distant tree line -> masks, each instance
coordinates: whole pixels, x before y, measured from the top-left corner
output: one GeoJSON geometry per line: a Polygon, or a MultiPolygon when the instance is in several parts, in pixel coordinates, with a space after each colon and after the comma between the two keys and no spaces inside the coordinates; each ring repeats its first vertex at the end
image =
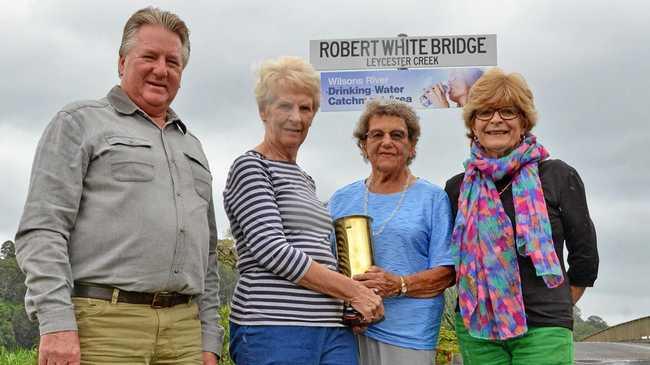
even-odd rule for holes
{"type": "Polygon", "coordinates": [[[575,341],[580,341],[585,338],[595,333],[608,328],[608,325],[601,317],[594,315],[589,316],[586,320],[582,320],[582,313],[580,309],[576,306],[574,309],[574,337],[575,341]]]}
{"type": "Polygon", "coordinates": [[[232,237],[226,236],[226,238],[219,240],[217,246],[219,277],[220,275],[220,287],[219,296],[221,305],[229,305],[238,277],[238,273],[236,269],[236,265],[237,259],[235,251],[234,241],[232,237]]]}
{"type": "Polygon", "coordinates": [[[38,343],[39,337],[38,327],[37,323],[29,321],[26,314],[24,306],[24,297],[26,289],[24,282],[26,277],[20,270],[16,262],[14,241],[5,241],[0,248],[0,347],[11,351],[20,348],[32,348],[38,343]]]}

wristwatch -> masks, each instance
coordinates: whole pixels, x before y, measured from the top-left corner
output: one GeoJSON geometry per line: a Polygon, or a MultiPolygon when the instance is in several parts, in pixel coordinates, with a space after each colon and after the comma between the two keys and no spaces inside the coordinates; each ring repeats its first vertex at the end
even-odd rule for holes
{"type": "Polygon", "coordinates": [[[406,282],[403,276],[400,276],[400,296],[405,296],[407,293],[408,289],[406,283],[406,282]]]}

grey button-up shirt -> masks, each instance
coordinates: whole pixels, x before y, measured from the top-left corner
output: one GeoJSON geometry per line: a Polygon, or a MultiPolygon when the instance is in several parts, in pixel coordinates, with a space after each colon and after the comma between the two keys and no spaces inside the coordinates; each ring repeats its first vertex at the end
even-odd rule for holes
{"type": "Polygon", "coordinates": [[[170,291],[200,296],[199,301],[204,351],[220,353],[223,330],[218,324],[217,311],[219,303],[216,252],[217,237],[211,189],[212,177],[199,140],[188,132],[183,122],[170,109],[165,127],[161,129],[116,86],[103,99],[70,104],[58,113],[47,127],[39,143],[34,160],[27,200],[16,238],[16,255],[20,266],[27,276],[26,308],[31,318],[38,317],[41,334],[77,328],[71,296],[74,281],[111,285],[124,290],[139,292],[170,291]]]}

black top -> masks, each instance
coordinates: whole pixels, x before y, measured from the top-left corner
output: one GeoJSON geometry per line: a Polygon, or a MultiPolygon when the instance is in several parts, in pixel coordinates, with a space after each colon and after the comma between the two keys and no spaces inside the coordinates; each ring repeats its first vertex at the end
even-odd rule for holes
{"type": "MultiPolygon", "coordinates": [[[[548,212],[556,254],[560,260],[565,279],[564,283],[556,288],[548,288],[541,277],[537,276],[530,258],[517,255],[527,322],[528,326],[557,326],[573,329],[573,307],[570,292],[570,285],[580,287],[592,287],[596,279],[599,261],[596,243],[596,233],[588,211],[583,183],[575,169],[560,160],[547,160],[539,163],[539,174],[548,212]],[[566,243],[568,254],[567,261],[570,269],[566,272],[564,260],[564,243],[566,243]]],[[[495,182],[497,190],[506,189],[501,196],[504,209],[515,229],[515,216],[511,186],[506,187],[511,178],[507,176],[501,180],[495,182]]],[[[455,218],[458,208],[457,204],[464,173],[460,173],[448,180],[445,189],[452,203],[452,213],[455,218]]]]}

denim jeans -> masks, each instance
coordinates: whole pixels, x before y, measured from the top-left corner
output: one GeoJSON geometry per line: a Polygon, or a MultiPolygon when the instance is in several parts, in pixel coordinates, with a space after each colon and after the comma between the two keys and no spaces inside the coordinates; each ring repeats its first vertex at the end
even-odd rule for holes
{"type": "Polygon", "coordinates": [[[238,325],[230,322],[230,354],[235,364],[242,365],[356,365],[358,360],[356,341],[350,329],[346,327],[318,327],[296,326],[272,326],[266,325],[258,326],[238,325]]]}

